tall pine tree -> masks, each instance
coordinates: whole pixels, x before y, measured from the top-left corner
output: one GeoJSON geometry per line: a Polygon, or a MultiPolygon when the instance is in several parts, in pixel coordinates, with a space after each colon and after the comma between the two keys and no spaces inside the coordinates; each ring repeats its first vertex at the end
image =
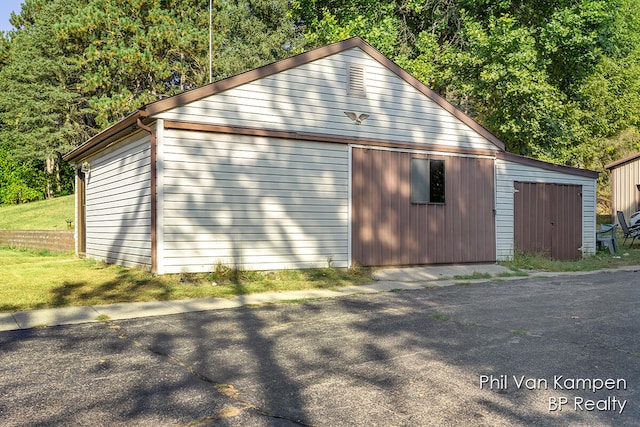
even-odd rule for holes
{"type": "MultiPolygon", "coordinates": [[[[74,146],[73,142],[89,135],[89,129],[84,125],[85,103],[75,90],[74,81],[78,70],[66,60],[65,52],[57,37],[56,27],[59,13],[63,11],[72,12],[76,5],[75,0],[26,0],[20,14],[12,16],[11,22],[16,29],[8,34],[4,63],[0,71],[0,144],[18,164],[43,172],[46,177],[45,188],[38,188],[23,200],[32,199],[34,194],[41,194],[49,198],[58,193],[71,191],[68,180],[69,171],[61,165],[60,157],[74,146]]],[[[33,185],[43,185],[38,179],[33,185]]]]}

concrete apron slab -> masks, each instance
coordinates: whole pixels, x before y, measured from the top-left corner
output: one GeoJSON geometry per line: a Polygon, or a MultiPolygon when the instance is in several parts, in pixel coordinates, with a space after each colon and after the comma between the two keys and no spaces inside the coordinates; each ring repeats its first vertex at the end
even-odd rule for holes
{"type": "Polygon", "coordinates": [[[402,267],[384,268],[374,272],[372,276],[375,280],[381,281],[402,282],[419,282],[451,279],[458,277],[469,278],[475,274],[489,274],[493,277],[501,273],[507,273],[511,271],[508,268],[497,264],[466,264],[464,265],[448,265],[436,266],[414,267],[402,267]]]}

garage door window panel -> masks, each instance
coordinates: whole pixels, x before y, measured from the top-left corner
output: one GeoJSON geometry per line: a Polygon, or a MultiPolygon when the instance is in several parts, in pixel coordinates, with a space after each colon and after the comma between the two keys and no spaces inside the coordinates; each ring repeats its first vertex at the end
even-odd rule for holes
{"type": "Polygon", "coordinates": [[[414,204],[445,204],[445,164],[444,160],[439,160],[419,158],[411,158],[411,202],[414,204]]]}

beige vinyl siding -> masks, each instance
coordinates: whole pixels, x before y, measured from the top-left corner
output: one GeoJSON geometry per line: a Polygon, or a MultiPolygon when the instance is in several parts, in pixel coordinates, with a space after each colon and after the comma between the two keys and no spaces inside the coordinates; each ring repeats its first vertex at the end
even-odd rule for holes
{"type": "Polygon", "coordinates": [[[595,253],[596,213],[596,181],[593,179],[550,171],[510,161],[498,159],[496,163],[496,228],[497,260],[507,260],[512,258],[514,253],[514,181],[523,182],[549,183],[582,185],[582,251],[583,255],[595,253]]]}
{"type": "Polygon", "coordinates": [[[165,129],[162,143],[163,167],[163,257],[161,264],[164,273],[195,272],[209,271],[218,263],[250,269],[263,270],[327,266],[329,261],[336,267],[345,267],[348,263],[348,153],[346,145],[165,129]]]}
{"type": "Polygon", "coordinates": [[[498,150],[496,146],[486,140],[437,104],[358,48],[354,48],[341,53],[293,68],[159,114],[158,118],[213,124],[237,126],[294,132],[314,133],[341,137],[383,140],[398,142],[440,144],[468,149],[498,150]],[[367,97],[347,96],[347,69],[350,64],[363,65],[367,97]],[[344,112],[355,112],[357,116],[364,113],[370,116],[360,125],[355,125],[344,112]]]}
{"type": "Polygon", "coordinates": [[[139,132],[89,159],[90,171],[87,177],[86,206],[86,253],[88,257],[126,266],[140,266],[146,268],[151,267],[150,158],[150,138],[147,132],[139,132]]]}
{"type": "Polygon", "coordinates": [[[617,211],[623,211],[627,222],[628,222],[632,213],[638,211],[638,190],[635,185],[640,183],[640,160],[635,160],[615,167],[611,171],[611,178],[613,185],[612,204],[613,202],[613,215],[617,211]]]}

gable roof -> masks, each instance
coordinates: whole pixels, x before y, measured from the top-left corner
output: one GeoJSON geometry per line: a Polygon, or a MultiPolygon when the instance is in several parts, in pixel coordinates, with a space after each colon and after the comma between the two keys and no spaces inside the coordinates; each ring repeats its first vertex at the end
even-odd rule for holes
{"type": "Polygon", "coordinates": [[[72,162],[80,160],[106,147],[110,144],[138,130],[142,123],[147,124],[153,120],[153,116],[164,112],[240,86],[354,48],[358,48],[403,80],[499,149],[499,158],[515,162],[563,173],[593,178],[597,178],[597,172],[566,166],[554,164],[506,152],[504,143],[487,129],[410,74],[358,36],[328,45],[282,60],[161,100],[148,104],[111,126],[102,131],[64,156],[63,160],[72,162]]]}
{"type": "Polygon", "coordinates": [[[488,130],[410,74],[359,37],[354,37],[349,39],[322,47],[270,64],[248,71],[244,73],[185,92],[172,97],[149,104],[141,109],[147,115],[157,114],[251,82],[275,74],[354,48],[359,48],[417,90],[429,98],[442,108],[454,116],[501,150],[505,150],[505,144],[488,130]]]}
{"type": "Polygon", "coordinates": [[[605,169],[610,170],[628,163],[640,158],[640,153],[637,153],[610,163],[604,166],[605,169]]]}
{"type": "Polygon", "coordinates": [[[597,179],[600,172],[552,163],[529,157],[506,152],[499,153],[496,157],[503,160],[510,161],[524,165],[555,172],[588,178],[593,179],[597,179]]]}
{"type": "Polygon", "coordinates": [[[135,112],[97,134],[75,149],[63,156],[64,160],[69,161],[78,160],[99,150],[115,140],[132,132],[138,120],[144,120],[148,123],[155,115],[257,80],[354,48],[359,48],[375,60],[458,119],[478,134],[501,150],[505,151],[505,144],[497,137],[477,122],[454,106],[434,91],[418,80],[359,37],[354,37],[349,39],[322,47],[279,61],[215,82],[206,85],[144,106],[135,112]]]}

